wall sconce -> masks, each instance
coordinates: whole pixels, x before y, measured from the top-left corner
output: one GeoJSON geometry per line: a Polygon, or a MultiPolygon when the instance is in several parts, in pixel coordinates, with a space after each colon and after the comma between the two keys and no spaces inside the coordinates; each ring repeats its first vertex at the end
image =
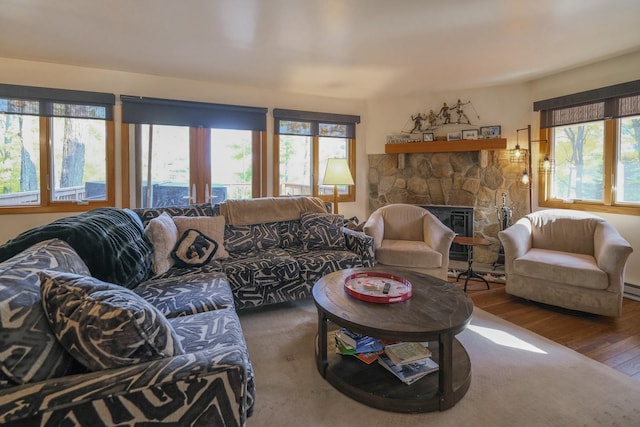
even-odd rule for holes
{"type": "Polygon", "coordinates": [[[323,182],[324,185],[334,185],[334,190],[333,213],[338,215],[338,185],[354,185],[354,182],[346,158],[329,158],[327,161],[323,182]]]}
{"type": "Polygon", "coordinates": [[[526,161],[526,158],[528,154],[527,149],[522,149],[518,141],[513,149],[509,150],[509,159],[511,163],[522,163],[526,161]]]}
{"type": "Polygon", "coordinates": [[[525,167],[521,176],[519,184],[520,185],[528,189],[529,203],[529,212],[533,211],[532,210],[532,190],[530,172],[532,167],[531,162],[531,125],[529,125],[525,128],[517,129],[516,132],[517,138],[517,142],[516,147],[513,151],[515,156],[515,150],[519,149],[519,145],[518,136],[521,131],[527,131],[527,150],[520,149],[521,155],[522,160],[515,161],[518,163],[523,162],[525,163],[525,167]]]}
{"type": "Polygon", "coordinates": [[[544,140],[540,140],[539,142],[543,142],[547,143],[547,149],[544,158],[539,161],[538,168],[539,172],[546,174],[552,173],[555,169],[555,162],[549,155],[549,146],[548,141],[544,140]]]}
{"type": "Polygon", "coordinates": [[[529,173],[531,169],[531,139],[530,137],[531,133],[530,126],[529,124],[527,128],[516,129],[516,133],[517,142],[514,149],[510,150],[510,159],[512,163],[525,163],[525,167],[523,171],[522,175],[520,179],[520,184],[524,186],[529,186],[531,182],[530,178],[529,173]],[[527,149],[520,148],[519,141],[519,132],[527,130],[527,149]]]}

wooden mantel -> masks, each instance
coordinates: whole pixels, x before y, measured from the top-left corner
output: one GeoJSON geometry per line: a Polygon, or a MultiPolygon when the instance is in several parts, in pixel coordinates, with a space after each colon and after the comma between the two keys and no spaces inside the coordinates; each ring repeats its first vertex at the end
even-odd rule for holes
{"type": "Polygon", "coordinates": [[[506,149],[507,143],[506,138],[495,138],[493,139],[463,140],[451,141],[418,142],[404,143],[389,143],[385,144],[385,154],[411,153],[447,152],[479,151],[484,150],[493,150],[506,149]]]}

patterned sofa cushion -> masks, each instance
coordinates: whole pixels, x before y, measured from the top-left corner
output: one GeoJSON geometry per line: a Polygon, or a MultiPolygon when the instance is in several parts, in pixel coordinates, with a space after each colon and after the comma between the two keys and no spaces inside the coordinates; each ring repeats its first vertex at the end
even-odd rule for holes
{"type": "Polygon", "coordinates": [[[226,224],[224,238],[225,242],[225,246],[229,253],[243,253],[272,248],[276,248],[280,246],[280,230],[278,221],[270,223],[265,223],[250,225],[243,225],[235,226],[226,224]]]}
{"type": "Polygon", "coordinates": [[[170,318],[189,315],[226,308],[233,308],[234,304],[233,297],[225,273],[218,271],[205,271],[191,268],[183,270],[184,274],[178,277],[174,276],[154,278],[140,284],[133,291],[157,308],[165,317],[170,318]]]}
{"type": "Polygon", "coordinates": [[[150,220],[159,216],[164,212],[173,217],[178,216],[211,216],[215,215],[214,209],[210,203],[203,203],[203,204],[184,206],[169,206],[165,207],[143,208],[133,209],[133,212],[137,214],[141,220],[145,228],[150,220]]]}
{"type": "Polygon", "coordinates": [[[247,375],[246,396],[247,400],[246,407],[249,416],[252,412],[255,399],[255,386],[254,375],[240,321],[234,309],[230,308],[207,312],[185,317],[174,318],[169,320],[186,352],[193,353],[204,350],[214,351],[219,355],[223,355],[225,351],[236,351],[239,346],[244,351],[247,375]]]}
{"type": "Polygon", "coordinates": [[[300,220],[291,220],[289,221],[283,221],[279,222],[279,231],[281,238],[281,247],[286,248],[302,246],[302,238],[301,225],[300,220]]]}
{"type": "Polygon", "coordinates": [[[173,329],[165,317],[154,307],[132,291],[117,285],[106,283],[92,277],[46,270],[39,273],[41,280],[41,294],[47,317],[51,326],[63,347],[78,361],[86,367],[93,371],[129,365],[160,358],[183,354],[184,352],[173,329]]]}
{"type": "Polygon", "coordinates": [[[340,270],[350,268],[362,267],[362,259],[358,254],[345,250],[341,251],[331,250],[302,251],[293,249],[286,249],[298,264],[300,268],[300,276],[305,279],[308,284],[312,286],[319,279],[329,273],[340,270]]]}
{"type": "Polygon", "coordinates": [[[4,314],[0,318],[0,388],[62,376],[79,370],[79,366],[58,342],[50,328],[43,309],[40,293],[40,278],[37,273],[44,269],[52,269],[80,274],[89,274],[88,268],[75,251],[66,243],[60,240],[54,239],[39,243],[0,264],[0,312],[4,314]]]}
{"type": "Polygon", "coordinates": [[[248,254],[234,254],[223,263],[223,268],[233,289],[245,286],[259,286],[294,280],[299,276],[299,267],[297,262],[287,251],[277,248],[267,250],[259,251],[248,254]]]}
{"type": "Polygon", "coordinates": [[[307,250],[345,250],[345,240],[343,230],[344,218],[342,215],[326,214],[303,212],[300,219],[301,225],[303,246],[307,250]]]}

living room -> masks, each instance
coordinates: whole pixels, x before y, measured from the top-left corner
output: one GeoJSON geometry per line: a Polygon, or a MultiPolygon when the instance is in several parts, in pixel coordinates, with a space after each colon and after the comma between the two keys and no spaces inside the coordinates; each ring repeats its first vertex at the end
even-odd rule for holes
{"type": "MultiPolygon", "coordinates": [[[[486,75],[484,62],[461,53],[459,46],[447,45],[446,50],[452,57],[439,72],[450,75],[451,80],[439,82],[437,75],[428,74],[444,59],[415,60],[425,76],[423,89],[401,86],[403,77],[393,73],[393,58],[388,59],[388,67],[359,65],[351,70],[339,66],[343,57],[326,64],[310,61],[299,66],[288,68],[279,64],[270,64],[281,72],[281,80],[270,85],[252,79],[249,69],[260,70],[256,63],[242,54],[242,46],[251,40],[250,34],[229,29],[238,52],[229,48],[226,55],[238,54],[233,66],[243,63],[242,71],[225,75],[223,71],[195,74],[184,73],[177,64],[173,71],[157,72],[143,62],[154,64],[153,56],[176,56],[170,61],[179,64],[184,56],[204,56],[181,46],[157,46],[145,36],[167,26],[166,22],[154,28],[134,30],[144,42],[136,45],[139,50],[139,67],[133,62],[124,66],[118,62],[97,64],[81,57],[84,36],[69,30],[77,23],[61,23],[57,26],[38,26],[47,30],[39,35],[42,41],[60,34],[59,42],[72,47],[58,56],[37,50],[21,55],[18,51],[29,48],[9,29],[19,24],[28,29],[31,24],[12,17],[0,17],[0,83],[6,84],[75,90],[108,92],[115,94],[234,105],[249,105],[267,108],[264,197],[273,195],[274,181],[273,153],[274,131],[273,110],[277,108],[361,116],[356,132],[355,169],[355,200],[339,203],[341,215],[366,220],[371,213],[370,196],[370,156],[384,154],[387,136],[405,131],[412,115],[458,100],[471,101],[478,117],[473,116],[474,127],[499,125],[509,148],[526,144],[526,136],[517,130],[532,125],[532,140],[540,140],[540,115],[532,110],[534,102],[633,81],[640,79],[640,39],[632,22],[620,26],[630,30],[612,33],[617,26],[610,14],[603,14],[614,41],[591,56],[573,57],[565,64],[556,63],[554,70],[544,68],[545,52],[535,46],[537,24],[526,38],[528,45],[513,44],[509,48],[516,59],[529,65],[527,71],[511,69],[512,77],[494,70],[512,64],[512,59],[494,55],[492,47],[470,37],[453,41],[471,45],[493,65],[494,79],[486,75]],[[329,76],[336,68],[350,79],[334,82],[329,76]],[[485,80],[477,81],[472,78],[474,67],[485,80]]],[[[640,240],[638,215],[594,208],[594,213],[610,222],[635,249],[627,261],[625,281],[631,287],[640,288],[640,240]]],[[[66,211],[3,214],[0,242],[5,242],[21,232],[74,213],[66,211]]],[[[123,158],[119,116],[121,104],[115,106],[116,207],[132,206],[129,200],[123,200],[122,178],[123,158]]],[[[91,33],[92,17],[104,12],[112,24],[119,14],[123,25],[136,26],[143,10],[131,14],[123,7],[109,10],[88,11],[80,30],[91,33]]],[[[619,14],[615,19],[627,19],[640,13],[635,3],[622,1],[616,5],[608,4],[606,9],[630,9],[633,13],[619,14]]],[[[533,171],[532,205],[522,209],[540,210],[537,171],[533,171]]],[[[418,34],[413,37],[422,38],[420,46],[429,56],[430,43],[447,44],[443,41],[418,34]]],[[[425,22],[432,6],[410,1],[406,12],[422,7],[425,22]]],[[[583,12],[593,27],[602,9],[583,12]]],[[[512,11],[514,22],[502,21],[505,27],[516,25],[523,12],[512,11]]],[[[29,7],[47,12],[53,7],[37,2],[29,7]]],[[[109,33],[100,35],[106,41],[118,31],[111,28],[109,33]]],[[[440,31],[454,33],[461,29],[453,25],[440,31]]],[[[496,30],[504,40],[508,38],[509,30],[496,30]]],[[[115,37],[114,46],[123,45],[128,41],[115,37]]],[[[463,16],[464,6],[458,5],[457,17],[463,16]]],[[[447,136],[444,128],[437,131],[437,136],[447,136]]],[[[572,38],[559,32],[557,39],[572,38]]],[[[539,142],[533,142],[533,150],[539,150],[539,142]]],[[[487,2],[494,8],[501,2],[487,2]]],[[[544,20],[543,15],[536,15],[539,23],[544,20]]],[[[384,19],[378,18],[377,24],[384,25],[384,19]]],[[[99,50],[98,44],[86,48],[99,50]]],[[[557,19],[572,19],[568,14],[557,19]]],[[[183,11],[173,11],[179,17],[183,11]]],[[[411,20],[413,26],[421,25],[411,20]]]]}

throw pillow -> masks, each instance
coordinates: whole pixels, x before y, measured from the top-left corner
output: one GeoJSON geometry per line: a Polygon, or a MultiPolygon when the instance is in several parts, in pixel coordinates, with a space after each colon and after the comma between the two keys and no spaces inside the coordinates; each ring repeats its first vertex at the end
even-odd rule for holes
{"type": "Polygon", "coordinates": [[[345,249],[345,240],[343,231],[344,217],[341,215],[303,212],[300,219],[303,245],[306,250],[330,250],[334,249],[341,250],[345,249]]]}
{"type": "Polygon", "coordinates": [[[159,275],[169,270],[174,264],[174,260],[172,257],[172,252],[179,238],[178,230],[171,216],[164,211],[161,215],[149,221],[144,231],[145,235],[153,245],[152,264],[153,271],[155,275],[159,275]]]}
{"type": "Polygon", "coordinates": [[[190,229],[194,229],[199,231],[206,236],[214,240],[218,243],[218,249],[212,259],[220,259],[227,258],[229,255],[224,244],[225,222],[225,217],[219,215],[217,216],[206,216],[199,217],[177,216],[173,217],[174,222],[178,230],[179,236],[183,236],[186,231],[190,229]]]}
{"type": "Polygon", "coordinates": [[[66,242],[56,239],[39,242],[0,264],[0,388],[44,380],[77,372],[78,364],[58,342],[47,321],[40,296],[40,279],[38,272],[47,269],[53,269],[81,274],[89,274],[89,270],[78,254],[66,242]]]}
{"type": "Polygon", "coordinates": [[[40,273],[42,303],[49,322],[61,345],[79,362],[90,370],[99,370],[130,365],[184,353],[177,336],[167,319],[154,307],[132,291],[118,285],[103,282],[93,277],[46,270],[40,273]]]}
{"type": "Polygon", "coordinates": [[[217,242],[199,231],[194,229],[190,229],[185,232],[177,243],[172,255],[178,265],[182,267],[198,267],[207,264],[215,255],[219,246],[217,242]]]}

